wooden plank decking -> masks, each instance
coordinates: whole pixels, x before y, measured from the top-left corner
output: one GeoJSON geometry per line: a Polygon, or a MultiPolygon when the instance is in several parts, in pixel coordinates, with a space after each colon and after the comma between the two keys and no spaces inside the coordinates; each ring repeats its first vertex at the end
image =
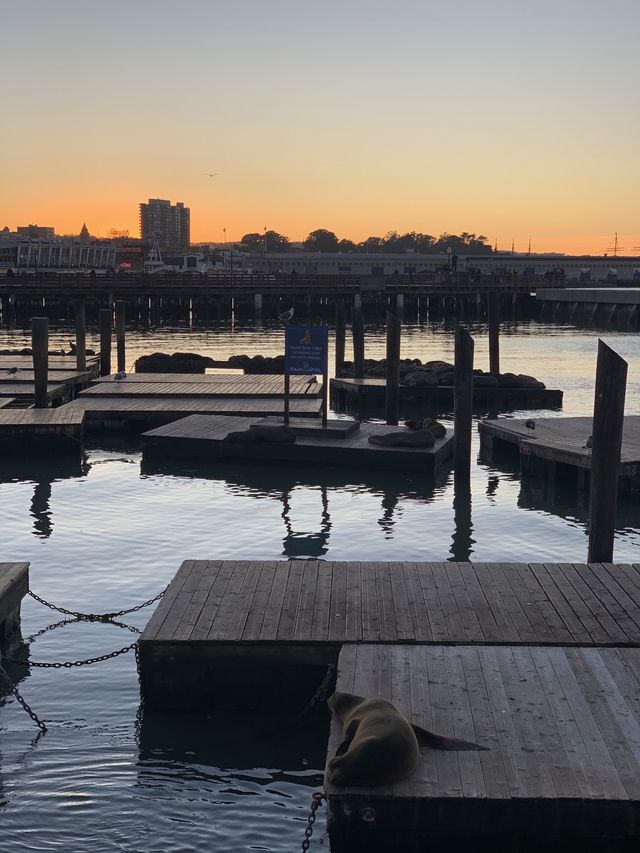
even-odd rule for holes
{"type": "MultiPolygon", "coordinates": [[[[417,772],[393,786],[337,788],[327,783],[329,834],[333,853],[357,850],[392,850],[461,849],[520,850],[524,840],[526,850],[553,849],[607,849],[605,839],[637,843],[640,819],[640,649],[596,648],[369,645],[344,645],[339,661],[336,689],[365,696],[385,696],[413,722],[437,733],[474,741],[489,748],[483,752],[446,752],[422,749],[417,772]]],[[[340,724],[333,720],[327,758],[334,756],[343,735],[340,724]]]]}
{"type": "Polygon", "coordinates": [[[185,561],[142,635],[143,689],[150,702],[161,706],[198,708],[221,700],[216,685],[227,680],[227,700],[260,704],[266,696],[276,702],[300,702],[305,689],[312,691],[318,668],[336,662],[343,643],[394,643],[486,645],[640,646],[640,565],[430,563],[185,561]]]}
{"type": "MultiPolygon", "coordinates": [[[[202,375],[186,374],[129,374],[125,379],[118,381],[98,381],[80,395],[83,398],[89,397],[108,396],[120,398],[128,397],[153,396],[169,398],[182,397],[284,397],[284,380],[282,376],[209,374],[202,375]],[[166,377],[162,381],[156,377],[166,377]]],[[[317,382],[314,377],[291,377],[290,398],[319,398],[322,394],[322,384],[317,382]]]]}
{"type": "MultiPolygon", "coordinates": [[[[33,404],[35,397],[35,388],[33,382],[15,383],[9,379],[5,381],[0,381],[0,398],[11,398],[13,406],[27,406],[33,404]]],[[[71,397],[73,392],[69,385],[66,383],[49,382],[47,386],[47,399],[49,403],[58,402],[71,397]]]]}
{"type": "Polygon", "coordinates": [[[453,454],[453,433],[450,429],[432,448],[388,447],[369,444],[368,436],[386,434],[395,428],[380,424],[362,424],[358,430],[344,437],[298,436],[294,444],[242,444],[224,441],[230,432],[246,430],[259,423],[260,418],[236,418],[194,415],[143,434],[141,441],[143,452],[147,457],[176,458],[196,458],[200,460],[243,459],[271,462],[298,463],[374,469],[384,468],[432,473],[453,454]]]}
{"type": "MultiPolygon", "coordinates": [[[[592,433],[592,418],[588,417],[534,419],[535,426],[533,430],[527,428],[525,419],[489,419],[481,421],[478,426],[483,450],[491,450],[496,441],[513,445],[519,449],[523,459],[524,470],[532,458],[551,463],[558,463],[589,471],[591,466],[591,450],[585,446],[592,433]]],[[[624,420],[619,477],[640,483],[640,416],[626,415],[624,420]]]]}
{"type": "MultiPolygon", "coordinates": [[[[190,415],[211,415],[263,417],[283,414],[283,403],[281,399],[266,397],[253,398],[247,397],[178,397],[174,398],[154,397],[86,397],[82,396],[61,408],[86,413],[87,424],[97,426],[118,423],[124,424],[141,425],[146,428],[186,418],[190,415]]],[[[318,419],[323,401],[315,397],[304,397],[291,400],[290,409],[292,416],[318,419]]]]}
{"type": "Polygon", "coordinates": [[[2,648],[10,638],[18,625],[20,616],[20,605],[29,588],[29,562],[0,562],[0,663],[2,659],[2,648]]]}
{"type": "Polygon", "coordinates": [[[65,449],[79,449],[83,436],[84,412],[63,406],[56,408],[39,409],[27,408],[0,408],[0,444],[16,445],[24,449],[34,450],[65,449]]]}

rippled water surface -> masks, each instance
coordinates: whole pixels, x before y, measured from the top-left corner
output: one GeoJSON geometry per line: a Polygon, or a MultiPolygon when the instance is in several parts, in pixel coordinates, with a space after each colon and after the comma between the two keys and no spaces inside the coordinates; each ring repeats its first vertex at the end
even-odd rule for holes
{"type": "MultiPolygon", "coordinates": [[[[453,507],[453,483],[447,471],[430,483],[419,477],[334,470],[261,468],[238,465],[215,469],[173,468],[145,470],[135,442],[114,438],[107,447],[94,442],[81,461],[49,463],[11,457],[0,460],[1,560],[30,560],[32,589],[47,599],[81,611],[114,611],[150,598],[163,588],[186,558],[266,559],[308,557],[342,560],[375,560],[582,561],[586,556],[585,510],[570,492],[549,497],[539,485],[521,487],[517,470],[473,462],[471,502],[453,507]]],[[[0,708],[0,851],[195,851],[296,850],[301,843],[312,790],[320,785],[327,736],[325,717],[235,715],[198,718],[176,715],[140,715],[134,656],[130,652],[95,666],[61,670],[12,668],[25,698],[49,725],[49,733],[34,742],[35,727],[11,697],[0,708]]],[[[543,415],[586,415],[592,412],[597,333],[527,323],[505,326],[501,341],[502,369],[532,374],[565,392],[564,410],[543,415]]],[[[127,624],[63,623],[54,628],[58,616],[30,599],[23,604],[22,634],[32,661],[64,661],[98,655],[128,646],[150,615],[150,608],[130,616],[127,624]]],[[[240,352],[274,354],[281,350],[281,329],[220,329],[208,332],[183,330],[128,334],[127,363],[151,351],[191,351],[223,357],[240,352]]],[[[453,359],[453,335],[447,328],[411,326],[403,331],[403,356],[453,359]]],[[[640,346],[637,335],[614,333],[603,336],[629,363],[627,413],[640,415],[640,346]]],[[[618,561],[640,561],[640,506],[628,502],[619,508],[615,556],[618,561]]],[[[485,328],[475,327],[476,366],[488,366],[485,328]]],[[[367,355],[384,355],[383,330],[371,329],[367,339],[367,355]]],[[[0,349],[28,345],[28,334],[0,332],[0,349]]],[[[328,849],[322,820],[311,849],[328,849]]],[[[52,346],[65,346],[69,334],[53,333],[52,346]]]]}

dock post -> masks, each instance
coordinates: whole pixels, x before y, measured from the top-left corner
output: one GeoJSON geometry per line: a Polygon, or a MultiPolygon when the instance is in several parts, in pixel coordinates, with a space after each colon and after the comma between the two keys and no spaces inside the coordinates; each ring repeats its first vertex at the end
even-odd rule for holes
{"type": "Polygon", "coordinates": [[[111,372],[111,340],[112,312],[110,308],[99,310],[100,351],[100,376],[108,376],[111,372]]]}
{"type": "Polygon", "coordinates": [[[364,328],[362,309],[362,296],[358,293],[354,295],[352,328],[354,359],[354,379],[360,379],[364,378],[364,359],[365,351],[364,328]]]}
{"type": "Polygon", "coordinates": [[[497,375],[500,371],[499,342],[499,326],[500,320],[499,299],[499,295],[497,291],[490,291],[487,296],[488,300],[489,349],[489,373],[497,375]]]}
{"type": "Polygon", "coordinates": [[[388,310],[387,315],[386,356],[386,424],[391,425],[397,425],[399,418],[399,398],[401,325],[400,319],[388,310]]]}
{"type": "Polygon", "coordinates": [[[473,403],[473,364],[474,342],[467,329],[460,325],[456,328],[455,339],[454,400],[454,479],[461,482],[470,481],[472,419],[473,403]]]}
{"type": "Polygon", "coordinates": [[[261,319],[262,317],[263,298],[262,293],[254,293],[254,315],[256,320],[261,319]]]}
{"type": "Polygon", "coordinates": [[[627,372],[627,362],[599,339],[596,375],[592,443],[590,487],[589,532],[588,562],[612,562],[617,501],[618,474],[621,454],[627,372]]]}
{"type": "Polygon", "coordinates": [[[342,297],[338,297],[336,308],[335,343],[335,376],[339,377],[342,372],[345,358],[346,314],[344,301],[342,297]]]}
{"type": "Polygon", "coordinates": [[[76,331],[75,335],[76,339],[76,366],[78,370],[86,370],[86,301],[83,299],[74,300],[74,305],[75,323],[76,331]]]}
{"type": "Polygon", "coordinates": [[[32,317],[32,348],[34,372],[34,408],[48,408],[48,317],[32,317]]]}
{"type": "Polygon", "coordinates": [[[117,354],[117,372],[126,371],[125,337],[126,321],[126,303],[120,299],[115,302],[116,324],[117,354]]]}

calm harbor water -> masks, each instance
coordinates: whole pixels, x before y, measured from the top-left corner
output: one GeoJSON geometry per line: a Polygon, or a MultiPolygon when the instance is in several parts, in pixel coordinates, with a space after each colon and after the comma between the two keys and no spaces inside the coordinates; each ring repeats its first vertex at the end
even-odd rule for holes
{"type": "MultiPolygon", "coordinates": [[[[40,595],[66,607],[87,611],[118,610],[146,600],[163,588],[186,558],[281,559],[301,557],[365,560],[583,561],[586,557],[586,508],[576,505],[572,494],[557,494],[552,502],[538,486],[522,488],[516,471],[473,462],[471,499],[453,507],[453,482],[447,471],[430,484],[421,477],[310,469],[288,470],[249,467],[144,469],[135,441],[113,438],[106,446],[93,440],[82,461],[56,464],[11,458],[0,459],[1,560],[31,560],[31,588],[40,595]]],[[[174,715],[140,716],[134,657],[129,653],[94,666],[68,670],[31,669],[19,684],[22,694],[49,726],[49,733],[35,742],[36,729],[11,697],[0,708],[0,850],[149,853],[153,851],[280,851],[300,849],[312,790],[321,785],[326,741],[326,719],[238,714],[197,718],[174,715]]],[[[527,323],[503,326],[502,369],[532,374],[565,392],[563,411],[536,415],[588,415],[592,413],[597,334],[591,331],[527,323]]],[[[126,627],[94,623],[59,624],[56,614],[28,598],[23,605],[22,633],[32,661],[71,661],[123,648],[136,638],[126,627]]],[[[240,352],[274,354],[281,351],[282,328],[222,328],[210,331],[166,330],[128,333],[127,364],[143,353],[192,351],[223,358],[240,352]]],[[[453,331],[443,326],[412,326],[403,331],[403,356],[453,360],[453,331]]],[[[640,340],[636,334],[610,333],[603,338],[629,362],[627,413],[640,415],[640,340]]],[[[640,561],[640,505],[628,503],[620,507],[615,552],[618,561],[640,561]]],[[[471,326],[476,342],[476,366],[488,367],[486,329],[471,326]]],[[[384,331],[372,328],[367,338],[367,356],[384,355],[384,331]]],[[[29,345],[28,333],[1,331],[0,349],[29,345]]],[[[142,628],[151,614],[151,608],[126,617],[128,626],[142,628]]],[[[310,849],[329,849],[320,820],[310,849]]],[[[67,347],[68,332],[52,332],[52,347],[67,347]]]]}

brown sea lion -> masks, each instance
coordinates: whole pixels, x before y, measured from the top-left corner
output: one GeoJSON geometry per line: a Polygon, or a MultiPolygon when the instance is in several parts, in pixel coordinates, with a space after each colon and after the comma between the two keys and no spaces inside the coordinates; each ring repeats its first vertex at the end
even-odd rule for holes
{"type": "Polygon", "coordinates": [[[435,443],[435,439],[433,434],[430,430],[419,429],[415,430],[400,430],[380,435],[369,435],[368,442],[377,445],[395,447],[422,447],[431,448],[435,443]]]}
{"type": "Polygon", "coordinates": [[[442,438],[446,433],[446,427],[439,422],[429,417],[424,418],[408,420],[404,422],[409,429],[416,430],[425,429],[433,433],[435,439],[442,438]]]}
{"type": "Polygon", "coordinates": [[[437,735],[411,723],[389,702],[380,698],[369,699],[355,694],[336,692],[328,700],[329,708],[342,724],[344,739],[327,768],[327,781],[336,786],[360,785],[365,786],[393,783],[412,774],[417,767],[420,746],[443,750],[486,750],[487,748],[468,741],[437,735]]]}
{"type": "Polygon", "coordinates": [[[295,431],[290,428],[282,426],[275,427],[262,427],[254,429],[249,429],[241,431],[230,432],[222,441],[224,442],[245,444],[254,443],[270,443],[274,444],[293,443],[296,441],[296,436],[295,431]]]}

